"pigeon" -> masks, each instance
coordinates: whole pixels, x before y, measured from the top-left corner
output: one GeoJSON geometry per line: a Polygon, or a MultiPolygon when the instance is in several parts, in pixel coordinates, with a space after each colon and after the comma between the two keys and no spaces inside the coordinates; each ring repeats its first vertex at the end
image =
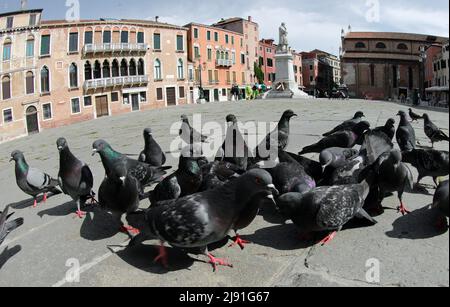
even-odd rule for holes
{"type": "Polygon", "coordinates": [[[417,169],[419,174],[418,178],[417,185],[419,185],[422,179],[426,177],[432,177],[437,187],[437,178],[449,175],[449,151],[439,151],[432,149],[417,149],[412,151],[402,153],[402,161],[410,164],[417,169]]]}
{"type": "Polygon", "coordinates": [[[243,225],[243,213],[250,212],[248,208],[254,205],[256,195],[272,199],[274,193],[277,193],[269,173],[260,169],[252,169],[237,179],[215,189],[210,190],[174,200],[161,202],[138,214],[131,214],[128,219],[134,219],[131,224],[145,223],[147,227],[141,227],[142,231],[139,236],[147,236],[156,237],[161,240],[160,254],[155,260],[167,265],[167,254],[164,247],[164,241],[174,247],[185,249],[201,248],[209,259],[209,263],[213,265],[214,269],[219,265],[232,266],[224,260],[216,258],[208,252],[207,246],[227,238],[229,232],[243,225]]]}
{"type": "Polygon", "coordinates": [[[139,158],[139,162],[143,162],[148,164],[154,167],[159,167],[163,166],[166,162],[166,157],[160,146],[153,137],[152,130],[148,128],[144,130],[143,134],[145,142],[145,146],[144,150],[140,153],[139,158]]]}
{"type": "Polygon", "coordinates": [[[160,182],[150,194],[150,202],[154,204],[161,201],[176,199],[196,193],[201,187],[203,180],[202,170],[197,161],[198,158],[194,158],[188,155],[187,156],[181,155],[179,161],[179,165],[177,171],[160,182]]]}
{"type": "Polygon", "coordinates": [[[76,215],[80,218],[86,215],[86,212],[81,211],[81,207],[85,205],[88,199],[95,200],[95,194],[92,189],[94,181],[92,173],[88,165],[76,158],[72,153],[65,138],[59,138],[56,143],[60,156],[60,166],[58,176],[59,184],[64,194],[70,196],[77,204],[77,208],[76,215]]]}
{"type": "Polygon", "coordinates": [[[314,181],[318,182],[323,179],[322,178],[322,167],[320,163],[316,161],[307,158],[290,152],[280,151],[279,154],[279,161],[282,162],[290,162],[295,161],[301,165],[304,169],[306,173],[314,179],[314,181]]]}
{"type": "Polygon", "coordinates": [[[302,166],[298,163],[294,161],[295,162],[283,162],[279,164],[275,167],[270,169],[266,169],[271,175],[275,186],[280,193],[280,194],[284,194],[292,192],[296,192],[302,194],[307,192],[316,187],[315,181],[307,174],[302,166]]]}
{"type": "Polygon", "coordinates": [[[188,118],[185,114],[181,116],[182,123],[181,127],[179,131],[179,135],[184,142],[189,145],[191,144],[202,143],[206,143],[208,139],[208,137],[200,133],[193,128],[191,126],[188,118]]]}
{"type": "Polygon", "coordinates": [[[354,115],[355,116],[351,119],[346,121],[329,132],[323,134],[322,136],[326,137],[336,133],[338,132],[352,130],[356,125],[360,123],[365,116],[363,112],[359,111],[354,115]]]}
{"type": "Polygon", "coordinates": [[[98,140],[93,143],[93,154],[94,156],[97,152],[100,156],[107,176],[111,176],[114,172],[118,173],[118,170],[114,168],[126,169],[126,172],[137,179],[141,186],[141,193],[143,193],[143,188],[156,182],[162,178],[166,173],[165,171],[172,167],[153,167],[148,164],[134,160],[116,151],[104,140],[98,140]]]}
{"type": "Polygon", "coordinates": [[[391,140],[393,140],[395,136],[396,131],[395,124],[395,119],[391,118],[389,119],[388,119],[385,125],[385,126],[378,127],[374,129],[373,130],[373,131],[377,131],[385,133],[390,139],[391,140]]]}
{"type": "Polygon", "coordinates": [[[290,120],[294,117],[299,116],[291,110],[286,110],[283,114],[276,128],[272,132],[268,134],[262,142],[257,146],[256,151],[256,158],[264,160],[274,156],[273,154],[274,150],[285,150],[289,144],[290,126],[290,120]]]}
{"type": "Polygon", "coordinates": [[[229,125],[225,140],[222,146],[219,150],[216,156],[216,161],[223,161],[232,163],[239,167],[242,170],[247,170],[248,166],[248,162],[249,158],[253,158],[252,154],[245,141],[239,129],[237,119],[235,115],[230,114],[226,118],[226,120],[229,125]]]}
{"type": "Polygon", "coordinates": [[[439,186],[435,193],[432,206],[433,208],[437,208],[442,214],[442,219],[439,220],[437,224],[438,228],[447,228],[448,224],[446,219],[445,217],[449,218],[449,181],[447,180],[443,182],[439,185],[439,186]]]}
{"type": "Polygon", "coordinates": [[[62,192],[56,187],[59,185],[59,181],[53,178],[49,175],[37,169],[29,167],[25,159],[24,154],[20,151],[16,150],[11,153],[11,157],[10,162],[15,160],[15,168],[16,182],[19,188],[25,193],[33,197],[34,201],[33,207],[37,207],[37,199],[38,195],[42,194],[44,195],[43,202],[46,202],[47,198],[47,193],[50,192],[53,194],[59,194],[62,192]]]}
{"type": "Polygon", "coordinates": [[[12,221],[8,221],[9,219],[14,213],[8,214],[9,209],[8,205],[4,210],[3,212],[0,212],[0,245],[2,244],[5,239],[11,232],[19,227],[24,224],[24,220],[23,218],[19,218],[12,221]]]}
{"type": "Polygon", "coordinates": [[[363,208],[364,203],[370,189],[370,185],[366,179],[360,184],[356,184],[340,186],[329,186],[316,188],[303,195],[299,193],[290,193],[282,195],[277,201],[279,211],[286,217],[292,220],[302,233],[333,231],[319,243],[323,245],[328,244],[345,225],[355,217],[368,220],[373,224],[377,223],[363,208]]]}
{"type": "Polygon", "coordinates": [[[336,169],[345,165],[347,161],[359,155],[359,151],[355,149],[343,148],[333,147],[324,150],[320,153],[319,160],[324,171],[329,166],[336,169]]]}
{"type": "Polygon", "coordinates": [[[396,135],[397,142],[402,152],[415,150],[416,146],[416,134],[414,128],[413,128],[408,120],[407,115],[404,111],[398,111],[400,112],[396,115],[401,117],[400,121],[399,126],[397,130],[396,135]]]}
{"type": "Polygon", "coordinates": [[[414,184],[412,172],[406,164],[402,162],[402,155],[400,151],[396,150],[392,150],[383,154],[378,158],[376,162],[362,171],[362,176],[367,172],[372,172],[375,178],[371,188],[376,190],[376,195],[378,195],[378,204],[381,208],[377,208],[382,212],[382,208],[381,205],[386,194],[388,193],[397,192],[400,205],[397,209],[403,215],[410,213],[403,202],[403,195],[405,191],[412,191],[414,187],[414,184]]]}
{"type": "Polygon", "coordinates": [[[201,186],[200,191],[205,191],[217,188],[224,185],[231,180],[233,180],[240,176],[242,173],[238,166],[228,162],[223,162],[215,161],[210,163],[201,166],[203,177],[203,181],[201,186]]]}
{"type": "Polygon", "coordinates": [[[424,120],[424,130],[426,135],[430,140],[432,144],[432,148],[434,148],[434,143],[445,141],[449,142],[449,137],[433,123],[430,119],[428,114],[424,114],[423,116],[424,120]]]}
{"type": "Polygon", "coordinates": [[[413,111],[410,107],[409,109],[409,116],[413,122],[416,121],[420,120],[418,119],[423,119],[423,116],[421,116],[413,112],[413,111]]]}
{"type": "Polygon", "coordinates": [[[324,138],[317,143],[310,146],[305,147],[298,155],[303,155],[309,153],[319,153],[326,149],[334,147],[349,148],[353,148],[356,144],[357,140],[370,128],[370,124],[367,122],[359,122],[352,130],[339,132],[324,138]]]}

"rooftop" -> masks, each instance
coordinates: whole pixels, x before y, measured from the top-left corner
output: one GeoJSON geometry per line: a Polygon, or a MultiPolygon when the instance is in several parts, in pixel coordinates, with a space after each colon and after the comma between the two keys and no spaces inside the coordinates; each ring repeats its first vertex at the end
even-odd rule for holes
{"type": "Polygon", "coordinates": [[[448,38],[422,34],[407,33],[391,32],[347,32],[344,37],[346,39],[386,39],[403,40],[420,41],[442,43],[449,39],[448,38]]]}

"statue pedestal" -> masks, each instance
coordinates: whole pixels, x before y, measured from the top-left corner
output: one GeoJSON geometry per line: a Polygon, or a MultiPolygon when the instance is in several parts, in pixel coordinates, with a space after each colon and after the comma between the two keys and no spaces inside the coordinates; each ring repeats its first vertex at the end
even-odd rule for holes
{"type": "Polygon", "coordinates": [[[309,96],[303,91],[299,90],[298,85],[295,79],[293,60],[293,55],[289,52],[283,52],[277,51],[277,54],[275,55],[276,67],[276,79],[273,85],[272,90],[268,92],[265,96],[266,99],[293,98],[308,98],[309,96]]]}

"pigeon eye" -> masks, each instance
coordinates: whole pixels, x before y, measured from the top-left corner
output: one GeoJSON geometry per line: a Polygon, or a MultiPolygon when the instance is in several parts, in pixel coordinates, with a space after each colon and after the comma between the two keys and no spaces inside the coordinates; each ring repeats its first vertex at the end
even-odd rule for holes
{"type": "Polygon", "coordinates": [[[258,177],[255,179],[255,183],[258,185],[261,185],[262,184],[262,180],[258,177]]]}

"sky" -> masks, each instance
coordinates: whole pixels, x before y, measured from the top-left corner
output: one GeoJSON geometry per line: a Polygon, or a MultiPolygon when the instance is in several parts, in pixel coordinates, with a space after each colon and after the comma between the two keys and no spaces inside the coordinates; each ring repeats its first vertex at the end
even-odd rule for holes
{"type": "MultiPolygon", "coordinates": [[[[187,0],[183,1],[169,0],[28,0],[28,8],[44,8],[44,19],[64,19],[68,10],[67,3],[72,7],[74,2],[79,2],[80,19],[117,18],[148,19],[153,20],[155,16],[159,16],[161,22],[183,25],[192,22],[211,24],[218,21],[222,18],[251,16],[260,26],[261,38],[274,38],[278,41],[278,28],[281,22],[285,22],[288,28],[290,46],[297,51],[309,51],[317,48],[335,54],[339,52],[341,29],[347,29],[350,24],[353,31],[380,31],[418,33],[449,37],[449,0],[314,0],[255,0],[251,1],[235,0],[187,0]]],[[[0,0],[0,13],[20,9],[20,0],[0,0]]]]}

